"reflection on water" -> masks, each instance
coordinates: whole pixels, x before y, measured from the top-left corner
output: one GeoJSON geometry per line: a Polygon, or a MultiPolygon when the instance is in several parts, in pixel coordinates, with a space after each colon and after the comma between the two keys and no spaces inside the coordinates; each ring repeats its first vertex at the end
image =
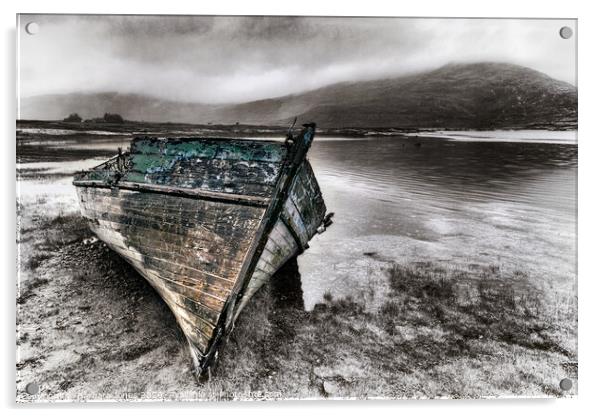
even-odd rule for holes
{"type": "Polygon", "coordinates": [[[310,152],[310,158],[323,192],[328,209],[335,212],[335,223],[327,232],[314,239],[309,250],[299,259],[307,309],[320,301],[325,291],[340,295],[355,294],[372,273],[384,274],[369,270],[375,266],[364,258],[373,253],[389,261],[439,260],[452,264],[456,261],[490,263],[547,277],[551,280],[570,282],[575,272],[577,146],[562,144],[491,142],[462,142],[428,138],[405,140],[393,138],[382,138],[357,141],[317,141],[310,152]]]}
{"type": "Polygon", "coordinates": [[[418,141],[405,141],[397,139],[373,139],[361,141],[335,142],[316,142],[310,154],[311,162],[320,178],[332,185],[339,183],[352,189],[354,194],[358,193],[385,203],[400,204],[409,201],[423,201],[426,206],[421,209],[433,206],[448,210],[454,210],[468,201],[477,202],[497,201],[518,203],[537,207],[541,210],[564,211],[574,215],[577,156],[577,146],[524,143],[467,143],[426,139],[418,141]]]}
{"type": "Polygon", "coordinates": [[[424,132],[416,133],[417,136],[424,137],[429,137],[444,138],[461,141],[511,142],[530,143],[545,143],[568,144],[577,144],[577,131],[560,131],[538,130],[519,130],[521,131],[509,130],[481,131],[442,131],[424,132]]]}

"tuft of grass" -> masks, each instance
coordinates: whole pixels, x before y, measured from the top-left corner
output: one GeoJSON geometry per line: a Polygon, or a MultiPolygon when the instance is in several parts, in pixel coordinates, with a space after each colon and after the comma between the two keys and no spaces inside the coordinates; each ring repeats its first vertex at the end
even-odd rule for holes
{"type": "Polygon", "coordinates": [[[57,251],[67,245],[81,241],[92,236],[92,234],[88,226],[86,219],[76,214],[60,215],[48,221],[39,228],[45,230],[42,242],[37,245],[38,249],[45,251],[57,251]]]}
{"type": "Polygon", "coordinates": [[[32,255],[28,261],[27,262],[26,267],[33,271],[35,271],[44,261],[49,259],[53,256],[47,253],[37,253],[33,255],[32,255]]]}
{"type": "Polygon", "coordinates": [[[392,290],[409,296],[442,300],[446,300],[454,297],[453,287],[450,281],[439,268],[432,269],[430,264],[421,265],[417,267],[402,266],[398,264],[394,264],[388,271],[389,282],[392,290]]]}
{"type": "Polygon", "coordinates": [[[546,296],[541,289],[529,280],[526,274],[518,272],[505,277],[497,266],[487,266],[470,272],[450,270],[446,271],[428,264],[401,266],[396,264],[387,270],[393,299],[405,298],[412,299],[412,303],[400,304],[389,301],[382,306],[379,312],[389,330],[394,323],[418,325],[424,322],[438,325],[446,332],[456,336],[461,336],[465,341],[485,338],[490,341],[515,345],[527,348],[569,354],[555,336],[558,325],[564,325],[550,319],[552,310],[546,304],[546,296]]]}
{"type": "Polygon", "coordinates": [[[38,279],[33,279],[25,283],[23,288],[18,295],[16,300],[17,304],[23,304],[27,302],[31,298],[35,295],[36,291],[35,290],[40,287],[44,285],[48,284],[48,280],[44,278],[36,278],[38,279]]]}

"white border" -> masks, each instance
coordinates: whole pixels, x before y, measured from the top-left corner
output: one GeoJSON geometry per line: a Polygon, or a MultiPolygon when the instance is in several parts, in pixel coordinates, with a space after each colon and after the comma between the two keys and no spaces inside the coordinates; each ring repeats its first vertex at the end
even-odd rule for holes
{"type": "Polygon", "coordinates": [[[505,416],[511,413],[544,413],[549,416],[588,413],[596,409],[601,376],[600,303],[602,274],[600,262],[600,206],[602,142],[601,126],[600,49],[602,18],[595,6],[596,2],[507,0],[495,2],[454,0],[398,2],[375,0],[358,2],[344,1],[305,0],[293,2],[252,0],[247,1],[190,2],[171,0],[162,2],[109,0],[91,3],[71,0],[35,1],[2,2],[2,21],[4,56],[2,68],[4,85],[1,116],[4,135],[0,140],[4,160],[1,168],[3,189],[1,225],[3,246],[0,251],[3,266],[4,300],[2,356],[2,391],[4,407],[27,414],[64,415],[80,415],[83,406],[90,415],[106,415],[107,408],[124,407],[127,411],[148,415],[162,415],[167,412],[195,415],[205,412],[215,415],[244,413],[245,417],[281,415],[306,416],[317,412],[363,414],[374,412],[399,415],[405,412],[428,416],[446,414],[505,416]],[[361,401],[257,403],[194,404],[190,403],[172,404],[153,403],[19,406],[14,405],[15,381],[14,377],[15,223],[15,168],[14,121],[16,116],[15,87],[15,17],[16,13],[60,13],[237,14],[403,16],[468,17],[534,17],[579,19],[579,323],[579,395],[577,399],[561,400],[407,401],[361,401]],[[177,408],[171,412],[164,408],[177,408]]]}

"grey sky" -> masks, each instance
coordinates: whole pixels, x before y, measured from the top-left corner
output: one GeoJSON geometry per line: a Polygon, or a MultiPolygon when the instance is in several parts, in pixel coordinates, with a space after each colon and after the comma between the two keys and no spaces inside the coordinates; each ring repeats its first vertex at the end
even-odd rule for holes
{"type": "Polygon", "coordinates": [[[576,39],[562,40],[558,33],[561,26],[569,26],[576,30],[576,21],[548,20],[354,18],[223,17],[197,16],[100,16],[22,15],[18,21],[20,93],[22,97],[44,94],[101,91],[147,94],[173,100],[214,103],[245,101],[294,93],[341,81],[379,78],[434,68],[450,62],[499,61],[524,65],[573,84],[576,79],[576,39]],[[32,21],[39,23],[39,33],[29,36],[25,31],[25,25],[32,21]]]}

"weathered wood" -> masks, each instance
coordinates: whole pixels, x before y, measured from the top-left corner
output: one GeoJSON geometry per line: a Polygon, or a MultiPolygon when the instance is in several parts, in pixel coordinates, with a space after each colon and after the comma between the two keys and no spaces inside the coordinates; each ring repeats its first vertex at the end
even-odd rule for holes
{"type": "Polygon", "coordinates": [[[302,219],[306,233],[312,237],[321,223],[324,217],[326,210],[320,191],[311,166],[308,161],[305,161],[294,181],[290,195],[290,199],[302,219]]]}
{"type": "Polygon", "coordinates": [[[219,344],[253,294],[290,258],[301,252],[321,224],[325,210],[319,188],[305,156],[313,138],[314,126],[307,126],[296,139],[290,142],[188,138],[175,140],[147,138],[134,139],[130,152],[113,158],[93,169],[76,175],[75,180],[83,214],[94,233],[135,267],[158,292],[172,311],[185,334],[199,372],[207,369],[219,344]]]}
{"type": "MultiPolygon", "coordinates": [[[[185,236],[165,231],[161,231],[150,228],[138,227],[113,221],[102,219],[95,219],[100,225],[108,229],[128,236],[128,243],[132,246],[143,250],[151,256],[158,257],[164,255],[174,261],[179,261],[197,269],[201,268],[205,273],[227,281],[234,282],[236,278],[235,274],[231,272],[233,268],[236,269],[245,256],[240,247],[228,246],[226,242],[213,244],[209,241],[205,242],[194,233],[185,236]],[[154,239],[164,239],[155,243],[154,239]],[[195,245],[190,247],[187,245],[195,245]]],[[[246,238],[240,240],[240,244],[248,247],[250,239],[246,238]]],[[[94,215],[87,211],[86,216],[94,215]]]]}
{"type": "MultiPolygon", "coordinates": [[[[167,164],[161,156],[156,156],[155,166],[149,167],[146,171],[130,170],[125,177],[125,181],[165,185],[186,188],[192,188],[210,191],[232,193],[243,195],[254,195],[269,197],[271,189],[275,184],[281,165],[277,162],[214,160],[209,160],[198,158],[194,158],[172,161],[164,168],[162,164],[167,164]]],[[[135,157],[142,158],[141,154],[135,157]]]]}
{"type": "Polygon", "coordinates": [[[242,298],[239,306],[236,312],[236,318],[238,318],[255,293],[268,281],[273,274],[284,265],[283,264],[301,251],[288,228],[284,224],[280,218],[274,228],[273,228],[257,266],[242,298]]]}
{"type": "Polygon", "coordinates": [[[289,197],[286,202],[283,210],[281,216],[283,219],[286,226],[292,230],[295,236],[302,244],[303,249],[309,240],[309,235],[305,224],[302,217],[297,208],[289,197]]]}
{"type": "Polygon", "coordinates": [[[126,260],[132,264],[148,279],[149,275],[166,281],[170,281],[179,283],[188,282],[188,286],[199,291],[194,298],[198,303],[218,314],[221,313],[225,300],[229,293],[229,289],[212,283],[211,278],[203,274],[191,274],[185,275],[181,273],[175,273],[169,270],[154,259],[142,255],[134,250],[129,249],[117,244],[108,237],[105,230],[92,229],[100,237],[114,250],[122,255],[126,260]]]}
{"type": "MultiPolygon", "coordinates": [[[[263,215],[263,210],[252,209],[239,206],[230,202],[224,203],[197,201],[186,198],[176,198],[172,196],[167,199],[160,195],[139,192],[135,193],[129,192],[117,193],[115,188],[109,190],[96,188],[88,192],[100,194],[94,197],[92,209],[100,210],[113,209],[118,213],[129,213],[138,211],[150,218],[154,218],[161,222],[167,222],[185,226],[189,224],[220,234],[224,233],[223,227],[228,227],[233,220],[240,222],[253,221],[260,221],[263,215]]],[[[85,204],[85,199],[81,201],[85,204]]]]}
{"type": "Polygon", "coordinates": [[[272,230],[278,223],[282,214],[291,190],[291,186],[303,163],[313,140],[315,129],[315,124],[308,124],[298,137],[292,142],[280,177],[276,186],[271,204],[267,209],[251,249],[251,255],[244,263],[239,278],[240,288],[235,288],[236,300],[231,296],[229,303],[234,303],[228,308],[225,327],[232,329],[234,321],[242,309],[241,302],[247,290],[248,285],[251,280],[257,264],[261,257],[272,230]]]}
{"type": "MultiPolygon", "coordinates": [[[[200,280],[207,286],[213,286],[216,293],[231,289],[235,281],[227,277],[218,275],[188,264],[179,263],[171,256],[164,258],[159,255],[155,252],[147,252],[145,246],[131,246],[119,241],[119,237],[115,239],[114,235],[122,237],[121,233],[115,231],[104,227],[93,227],[95,233],[102,236],[104,241],[117,247],[128,256],[135,258],[143,258],[147,266],[155,266],[165,273],[178,275],[192,279],[200,280]]],[[[215,294],[215,297],[224,299],[219,294],[215,294]]]]}
{"type": "Polygon", "coordinates": [[[297,247],[295,240],[290,233],[289,229],[285,225],[281,218],[280,218],[270,234],[270,239],[277,243],[279,246],[288,247],[294,251],[297,247]]]}
{"type": "MultiPolygon", "coordinates": [[[[177,216],[168,219],[167,214],[157,213],[153,215],[145,216],[142,210],[129,209],[125,212],[120,208],[101,202],[97,206],[87,207],[87,212],[99,219],[119,223],[125,226],[129,226],[189,237],[195,237],[195,242],[189,241],[194,247],[198,247],[203,243],[217,245],[238,246],[241,236],[229,235],[230,223],[222,221],[209,224],[198,224],[199,221],[210,221],[202,215],[196,220],[194,214],[187,218],[185,213],[177,213],[177,216]]],[[[252,217],[247,217],[242,215],[236,217],[237,229],[248,230],[254,230],[260,221],[252,217]]]]}
{"type": "Polygon", "coordinates": [[[250,195],[241,195],[233,193],[219,192],[164,185],[128,182],[120,182],[119,185],[108,183],[104,180],[90,179],[79,179],[74,181],[74,185],[82,187],[109,188],[118,188],[128,190],[158,193],[169,195],[174,195],[202,199],[237,203],[263,207],[268,206],[270,199],[265,197],[250,195]]]}
{"type": "Polygon", "coordinates": [[[280,173],[282,159],[286,153],[284,144],[277,142],[228,141],[212,139],[192,139],[167,141],[159,139],[139,139],[133,141],[130,162],[130,168],[123,178],[128,182],[171,186],[179,188],[189,188],[213,192],[219,192],[262,197],[271,197],[271,192],[280,173]]]}

